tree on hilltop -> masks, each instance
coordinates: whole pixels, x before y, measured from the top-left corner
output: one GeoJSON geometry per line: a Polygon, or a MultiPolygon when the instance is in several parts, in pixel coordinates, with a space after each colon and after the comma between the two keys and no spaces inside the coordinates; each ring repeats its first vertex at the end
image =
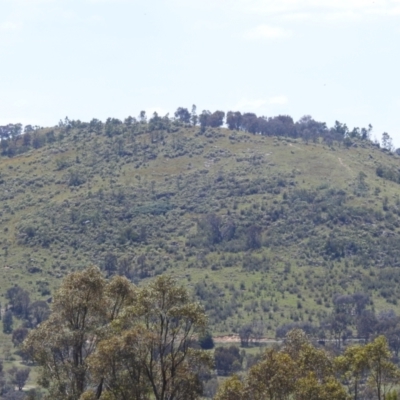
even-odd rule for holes
{"type": "Polygon", "coordinates": [[[191,115],[187,108],[185,108],[179,107],[174,114],[175,118],[180,121],[184,123],[189,124],[191,120],[191,115]]]}

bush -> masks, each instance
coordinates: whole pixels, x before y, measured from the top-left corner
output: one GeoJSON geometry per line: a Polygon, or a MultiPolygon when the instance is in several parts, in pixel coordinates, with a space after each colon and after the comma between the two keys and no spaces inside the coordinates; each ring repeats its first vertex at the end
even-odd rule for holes
{"type": "Polygon", "coordinates": [[[202,349],[213,349],[214,347],[214,343],[213,338],[210,332],[206,332],[204,335],[199,338],[199,344],[202,349]]]}

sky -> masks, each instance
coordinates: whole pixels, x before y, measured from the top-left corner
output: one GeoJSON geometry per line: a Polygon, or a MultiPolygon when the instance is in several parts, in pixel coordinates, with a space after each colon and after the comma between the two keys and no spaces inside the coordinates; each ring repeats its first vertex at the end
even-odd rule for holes
{"type": "Polygon", "coordinates": [[[89,121],[93,118],[104,120],[110,117],[123,119],[145,110],[149,116],[155,111],[162,115],[173,114],[178,107],[190,108],[195,103],[198,111],[207,110],[254,112],[268,117],[281,114],[290,115],[296,120],[307,114],[332,126],[337,119],[351,128],[373,125],[372,137],[379,140],[383,132],[388,132],[396,147],[400,147],[400,0],[0,0],[0,124],[17,123],[52,126],[65,117],[89,121]]]}

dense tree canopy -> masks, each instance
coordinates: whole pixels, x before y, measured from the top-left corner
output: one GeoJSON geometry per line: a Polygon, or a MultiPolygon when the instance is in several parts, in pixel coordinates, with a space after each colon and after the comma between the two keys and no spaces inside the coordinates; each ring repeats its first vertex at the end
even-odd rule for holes
{"type": "Polygon", "coordinates": [[[197,374],[210,366],[210,358],[204,351],[193,348],[191,344],[195,334],[203,333],[207,322],[204,312],[198,304],[191,302],[185,289],[179,286],[169,277],[159,277],[143,288],[137,288],[125,278],[115,276],[108,282],[102,275],[99,269],[93,267],[81,272],[70,273],[54,297],[49,319],[32,331],[24,343],[24,349],[41,368],[40,384],[49,390],[49,398],[72,400],[81,398],[134,399],[145,399],[154,397],[158,400],[196,399],[202,394],[202,387],[197,374]]]}

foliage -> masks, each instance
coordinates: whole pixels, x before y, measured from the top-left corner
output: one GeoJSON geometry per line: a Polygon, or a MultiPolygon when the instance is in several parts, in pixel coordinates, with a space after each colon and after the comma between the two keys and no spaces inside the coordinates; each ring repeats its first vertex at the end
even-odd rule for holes
{"type": "Polygon", "coordinates": [[[373,391],[378,400],[386,399],[392,388],[398,381],[400,374],[398,367],[391,362],[391,356],[386,339],[381,335],[372,342],[364,346],[352,346],[346,349],[344,353],[335,360],[337,369],[342,372],[344,378],[348,385],[350,392],[354,399],[362,398],[359,393],[366,389],[363,385],[367,376],[367,384],[373,391]]]}
{"type": "Polygon", "coordinates": [[[400,370],[390,360],[390,354],[386,340],[381,336],[364,346],[358,345],[347,347],[343,354],[335,357],[326,350],[315,347],[301,330],[295,329],[288,333],[281,349],[270,348],[265,351],[260,361],[251,367],[244,379],[240,380],[237,376],[233,376],[225,381],[219,388],[216,399],[246,398],[259,399],[295,399],[308,400],[335,399],[340,400],[372,398],[380,400],[390,398],[397,395],[391,388],[398,382],[400,370]]]}
{"type": "Polygon", "coordinates": [[[233,387],[237,390],[239,398],[266,399],[287,399],[291,398],[300,399],[327,399],[345,400],[348,398],[344,388],[335,377],[332,358],[329,354],[322,350],[316,349],[308,340],[302,331],[294,330],[289,332],[282,350],[270,349],[266,350],[260,362],[250,368],[248,374],[243,382],[234,377],[226,381],[220,388],[216,398],[228,399],[233,387]]]}
{"type": "Polygon", "coordinates": [[[237,375],[233,375],[233,376],[225,380],[220,387],[215,397],[215,400],[245,400],[244,388],[244,384],[237,375]]]}
{"type": "Polygon", "coordinates": [[[215,348],[214,355],[215,368],[216,368],[218,374],[224,376],[228,376],[232,374],[241,370],[242,366],[243,358],[237,346],[233,346],[226,347],[220,346],[215,348]]]}
{"type": "Polygon", "coordinates": [[[7,311],[6,311],[3,317],[3,332],[7,334],[8,334],[12,333],[13,329],[13,316],[11,311],[9,310],[7,311]]]}
{"type": "Polygon", "coordinates": [[[12,367],[8,372],[11,378],[11,382],[17,387],[20,392],[25,385],[30,373],[30,369],[28,368],[19,369],[15,367],[12,367]]]}
{"type": "Polygon", "coordinates": [[[214,341],[212,335],[212,334],[208,331],[199,337],[198,341],[201,348],[205,350],[209,350],[214,348],[214,341]]]}
{"type": "Polygon", "coordinates": [[[126,278],[115,276],[108,281],[103,278],[99,269],[91,267],[86,270],[69,274],[55,295],[49,318],[30,333],[24,344],[24,349],[41,368],[40,384],[49,390],[49,398],[63,399],[98,398],[102,392],[102,397],[116,399],[144,399],[154,397],[161,400],[186,399],[197,399],[203,391],[198,376],[201,370],[210,366],[210,358],[205,352],[190,347],[196,332],[201,334],[206,326],[206,318],[199,304],[191,302],[185,289],[179,286],[169,277],[158,277],[148,285],[140,289],[131,284],[126,278]]]}

